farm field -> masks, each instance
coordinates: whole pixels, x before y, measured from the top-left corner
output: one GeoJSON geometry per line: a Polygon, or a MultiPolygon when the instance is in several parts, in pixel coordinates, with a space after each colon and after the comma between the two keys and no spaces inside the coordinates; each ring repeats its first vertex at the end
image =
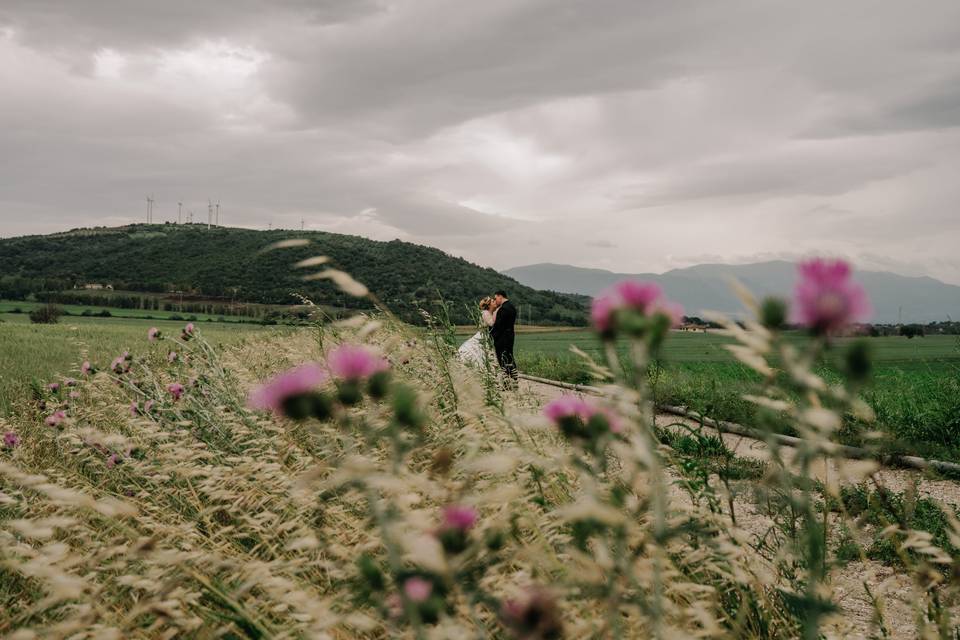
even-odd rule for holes
{"type": "MultiPolygon", "coordinates": [[[[97,314],[107,309],[113,318],[142,318],[167,319],[174,315],[179,315],[183,317],[193,317],[200,321],[217,321],[221,318],[230,322],[255,322],[254,319],[228,315],[224,316],[200,313],[138,309],[124,309],[99,305],[56,304],[63,310],[71,316],[83,317],[82,313],[97,314]]],[[[37,308],[46,306],[44,302],[0,300],[0,319],[7,321],[16,321],[15,316],[23,316],[24,320],[29,312],[37,308]],[[19,308],[20,312],[14,311],[19,308]]]]}
{"type": "MultiPolygon", "coordinates": [[[[875,362],[880,365],[901,364],[913,366],[927,364],[951,364],[960,367],[960,344],[957,336],[928,336],[923,338],[885,337],[867,339],[872,346],[875,362]]],[[[676,332],[671,333],[665,345],[664,359],[671,362],[732,362],[731,355],[722,347],[733,342],[729,338],[713,333],[676,332]]],[[[593,331],[585,330],[529,332],[517,339],[517,352],[525,354],[568,355],[571,344],[593,355],[600,355],[600,345],[593,331]]],[[[839,351],[854,339],[843,338],[836,341],[839,351]]],[[[803,335],[797,334],[791,337],[800,345],[804,340],[803,335]]]]}
{"type": "MultiPolygon", "coordinates": [[[[33,380],[43,381],[59,375],[75,376],[84,355],[99,367],[107,366],[110,360],[124,351],[142,347],[149,328],[156,327],[168,335],[179,333],[185,322],[124,318],[65,317],[56,325],[31,324],[26,314],[3,314],[0,326],[0,416],[8,414],[15,400],[27,394],[33,380]]],[[[267,331],[263,326],[252,324],[227,324],[198,321],[196,325],[212,345],[230,345],[239,343],[249,336],[267,331]]]]}
{"type": "MultiPolygon", "coordinates": [[[[865,339],[870,347],[874,364],[872,380],[861,393],[877,414],[877,424],[887,437],[882,443],[883,450],[930,456],[953,460],[960,460],[960,343],[957,336],[928,336],[923,338],[883,337],[865,339]]],[[[730,339],[714,334],[674,332],[666,342],[660,368],[654,370],[655,393],[659,402],[685,405],[717,418],[748,424],[756,422],[755,407],[742,399],[741,395],[755,390],[760,378],[747,367],[736,361],[723,347],[730,339]]],[[[592,379],[577,357],[568,351],[571,344],[594,356],[600,356],[600,346],[593,334],[586,330],[578,332],[546,332],[518,336],[516,350],[519,369],[529,374],[572,382],[587,383],[592,379]]],[[[842,368],[842,355],[852,339],[839,339],[818,370],[829,381],[836,381],[842,368]]],[[[847,444],[861,444],[865,427],[848,421],[840,437],[847,444]]],[[[805,337],[798,334],[789,338],[800,346],[805,337]]]]}

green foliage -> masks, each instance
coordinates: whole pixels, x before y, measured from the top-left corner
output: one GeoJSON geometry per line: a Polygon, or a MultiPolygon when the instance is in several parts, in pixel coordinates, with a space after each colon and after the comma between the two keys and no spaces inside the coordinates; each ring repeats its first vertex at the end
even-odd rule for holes
{"type": "Polygon", "coordinates": [[[954,555],[959,552],[950,542],[950,523],[947,515],[936,502],[924,497],[917,497],[907,492],[895,492],[884,488],[872,490],[863,484],[854,486],[846,486],[841,489],[841,501],[848,514],[858,518],[864,523],[875,527],[875,537],[866,550],[866,556],[871,559],[894,565],[902,565],[904,561],[903,553],[907,553],[910,559],[917,560],[923,557],[912,551],[902,551],[901,546],[906,536],[900,531],[885,534],[881,531],[890,525],[899,525],[901,530],[908,529],[930,533],[932,544],[954,555]]]}
{"type": "Polygon", "coordinates": [[[32,311],[29,315],[31,323],[36,324],[56,324],[63,314],[63,310],[55,305],[49,304],[32,311]]]}
{"type": "MultiPolygon", "coordinates": [[[[505,289],[519,306],[522,320],[539,324],[578,325],[586,324],[586,297],[536,291],[492,270],[480,267],[432,248],[398,241],[380,242],[359,237],[322,232],[264,231],[230,228],[207,229],[204,225],[132,225],[127,227],[87,229],[52,235],[0,239],[0,273],[8,274],[0,280],[0,298],[25,299],[30,293],[54,292],[95,283],[135,292],[179,292],[207,298],[269,304],[291,304],[293,293],[300,293],[319,304],[346,309],[369,308],[369,301],[350,297],[326,280],[302,281],[303,271],[290,269],[294,262],[317,255],[329,256],[332,264],[367,285],[379,300],[405,321],[421,323],[418,307],[433,311],[439,298],[449,302],[451,320],[456,324],[468,324],[477,300],[497,289],[505,289]],[[310,246],[266,253],[260,250],[272,243],[290,238],[308,238],[310,246]]],[[[97,295],[109,295],[100,289],[97,295]]]]}

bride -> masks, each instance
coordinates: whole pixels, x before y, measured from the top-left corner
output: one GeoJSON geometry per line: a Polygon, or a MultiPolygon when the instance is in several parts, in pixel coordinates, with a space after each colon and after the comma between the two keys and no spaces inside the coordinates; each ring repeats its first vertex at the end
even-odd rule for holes
{"type": "Polygon", "coordinates": [[[493,326],[496,318],[496,312],[493,299],[485,296],[478,305],[481,311],[481,327],[475,334],[461,345],[458,350],[458,355],[461,361],[476,366],[482,365],[489,356],[488,352],[489,336],[489,327],[493,326]]]}

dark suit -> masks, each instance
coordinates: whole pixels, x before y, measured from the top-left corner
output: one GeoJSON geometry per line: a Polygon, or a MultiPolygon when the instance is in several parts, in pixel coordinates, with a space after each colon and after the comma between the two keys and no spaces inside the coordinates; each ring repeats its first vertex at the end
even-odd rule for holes
{"type": "Polygon", "coordinates": [[[516,307],[507,299],[498,309],[495,322],[490,329],[490,333],[493,343],[498,363],[506,374],[512,379],[517,380],[517,371],[513,353],[515,338],[515,326],[517,315],[516,307]]]}

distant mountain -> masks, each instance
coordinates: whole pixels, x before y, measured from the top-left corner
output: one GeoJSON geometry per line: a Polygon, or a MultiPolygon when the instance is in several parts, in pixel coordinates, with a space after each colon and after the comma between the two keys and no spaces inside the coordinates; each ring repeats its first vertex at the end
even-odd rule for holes
{"type": "MultiPolygon", "coordinates": [[[[554,264],[538,264],[513,268],[502,272],[526,285],[539,289],[576,293],[593,296],[613,283],[628,277],[656,281],[662,286],[669,297],[683,304],[689,315],[699,315],[704,309],[733,314],[742,312],[742,306],[727,284],[727,279],[732,276],[741,281],[758,296],[773,294],[788,295],[794,286],[796,266],[783,260],[743,265],[704,264],[659,274],[626,274],[554,264]]],[[[865,286],[874,307],[873,323],[896,323],[901,317],[904,323],[922,323],[946,320],[949,316],[955,320],[960,319],[960,287],[944,283],[929,277],[908,277],[886,272],[856,271],[855,276],[865,286]]]]}
{"type": "Polygon", "coordinates": [[[417,308],[440,312],[439,300],[445,301],[452,322],[468,323],[479,299],[502,287],[521,305],[524,319],[540,324],[585,325],[585,297],[537,291],[491,269],[481,267],[433,248],[400,241],[381,242],[355,236],[313,231],[299,232],[280,230],[266,231],[199,225],[139,225],[86,229],[48,235],[0,239],[0,297],[15,298],[42,291],[58,291],[88,284],[108,284],[118,290],[153,292],[183,291],[201,296],[271,304],[297,304],[294,294],[304,294],[319,304],[345,308],[370,306],[367,301],[348,297],[326,280],[303,282],[304,271],[291,268],[296,261],[321,254],[331,258],[331,265],[352,274],[399,316],[414,323],[423,320],[417,308]],[[311,241],[310,246],[262,253],[261,249],[279,240],[303,237],[311,241]]]}

